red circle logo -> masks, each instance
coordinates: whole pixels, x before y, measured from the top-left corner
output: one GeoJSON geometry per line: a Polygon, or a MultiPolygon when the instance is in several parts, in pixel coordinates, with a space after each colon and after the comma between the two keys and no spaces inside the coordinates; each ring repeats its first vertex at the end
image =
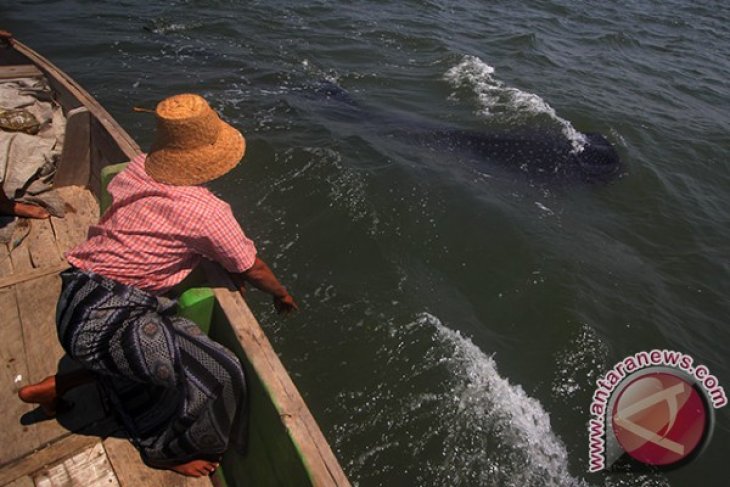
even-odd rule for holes
{"type": "Polygon", "coordinates": [[[666,466],[679,462],[687,458],[701,446],[709,425],[709,415],[706,404],[700,392],[690,383],[678,376],[667,372],[654,372],[636,378],[621,391],[614,404],[612,419],[614,434],[621,447],[634,459],[649,465],[666,466]]]}

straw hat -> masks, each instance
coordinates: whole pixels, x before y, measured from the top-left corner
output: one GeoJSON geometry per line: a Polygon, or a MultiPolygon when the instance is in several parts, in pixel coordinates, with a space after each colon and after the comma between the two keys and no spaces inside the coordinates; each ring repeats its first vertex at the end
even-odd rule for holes
{"type": "Polygon", "coordinates": [[[221,120],[217,114],[201,96],[193,94],[179,94],[161,101],[156,107],[157,127],[152,148],[145,161],[145,171],[156,181],[172,185],[197,185],[220,177],[237,165],[244,155],[246,144],[243,135],[237,130],[221,120]]]}

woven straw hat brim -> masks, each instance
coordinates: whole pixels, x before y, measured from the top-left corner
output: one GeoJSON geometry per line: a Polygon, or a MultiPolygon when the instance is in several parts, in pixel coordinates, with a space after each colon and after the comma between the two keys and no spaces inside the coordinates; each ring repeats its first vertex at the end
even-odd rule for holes
{"type": "Polygon", "coordinates": [[[148,155],[145,162],[145,170],[149,176],[161,183],[179,186],[188,185],[196,185],[211,181],[227,173],[239,163],[245,154],[246,144],[245,139],[239,131],[221,120],[221,125],[216,143],[190,149],[177,149],[169,148],[153,149],[148,155]]]}

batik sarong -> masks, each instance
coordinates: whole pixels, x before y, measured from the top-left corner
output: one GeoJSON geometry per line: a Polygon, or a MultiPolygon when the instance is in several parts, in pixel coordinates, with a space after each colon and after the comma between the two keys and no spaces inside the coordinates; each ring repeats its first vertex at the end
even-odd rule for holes
{"type": "Polygon", "coordinates": [[[202,333],[196,323],[175,315],[176,301],[150,294],[134,287],[126,286],[93,273],[72,268],[62,274],[63,286],[57,309],[57,325],[60,342],[70,356],[96,375],[105,400],[118,416],[146,463],[153,466],[164,467],[181,464],[194,459],[218,461],[229,445],[243,450],[246,441],[245,380],[242,366],[234,354],[202,333]]]}

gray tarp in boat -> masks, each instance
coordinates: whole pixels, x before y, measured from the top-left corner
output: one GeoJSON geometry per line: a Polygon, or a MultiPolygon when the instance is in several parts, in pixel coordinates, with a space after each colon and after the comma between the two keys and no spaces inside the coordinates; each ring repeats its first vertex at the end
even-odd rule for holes
{"type": "MultiPolygon", "coordinates": [[[[57,162],[61,154],[66,122],[60,106],[52,100],[50,90],[45,80],[41,78],[20,78],[0,82],[0,118],[4,112],[23,122],[35,118],[38,126],[30,128],[27,132],[38,132],[33,134],[7,127],[0,130],[0,183],[4,192],[10,199],[37,204],[44,207],[54,216],[63,216],[64,203],[52,188],[57,162]]],[[[17,218],[10,216],[0,216],[0,242],[10,242],[17,218]]]]}

